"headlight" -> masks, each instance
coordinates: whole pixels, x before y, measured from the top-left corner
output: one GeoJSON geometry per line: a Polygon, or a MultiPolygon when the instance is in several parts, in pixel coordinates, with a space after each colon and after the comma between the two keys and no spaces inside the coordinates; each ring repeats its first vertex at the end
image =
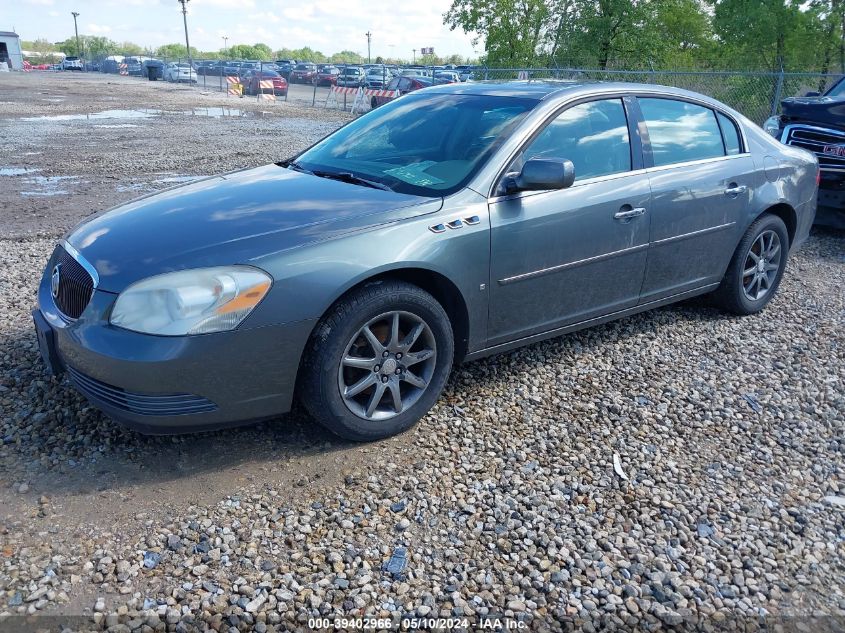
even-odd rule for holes
{"type": "Polygon", "coordinates": [[[271,286],[271,277],[263,271],[247,266],[230,266],[188,270],[154,276],[131,285],[120,294],[113,308],[110,321],[115,326],[139,332],[160,335],[176,335],[199,334],[231,330],[238,326],[263,298],[271,286]]]}
{"type": "Polygon", "coordinates": [[[779,137],[780,127],[780,116],[772,116],[765,121],[763,125],[763,130],[775,138],[779,137]]]}

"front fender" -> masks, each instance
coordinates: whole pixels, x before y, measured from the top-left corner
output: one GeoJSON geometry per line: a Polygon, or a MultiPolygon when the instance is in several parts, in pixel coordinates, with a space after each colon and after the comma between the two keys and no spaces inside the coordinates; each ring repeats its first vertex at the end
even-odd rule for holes
{"type": "Polygon", "coordinates": [[[380,226],[327,241],[316,243],[266,256],[251,262],[272,274],[275,281],[271,290],[262,303],[244,323],[242,327],[258,327],[320,318],[346,292],[369,279],[394,271],[412,269],[432,272],[449,279],[459,291],[466,306],[469,320],[468,345],[470,350],[482,347],[486,341],[487,291],[489,284],[489,218],[486,201],[474,192],[468,191],[458,194],[435,213],[380,226]],[[430,226],[475,216],[479,222],[437,233],[430,230],[430,226]]]}

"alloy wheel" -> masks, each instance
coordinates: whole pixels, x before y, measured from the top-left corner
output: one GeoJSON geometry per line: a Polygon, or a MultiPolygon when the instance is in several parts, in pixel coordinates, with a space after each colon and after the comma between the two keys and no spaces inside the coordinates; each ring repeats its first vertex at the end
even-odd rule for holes
{"type": "Polygon", "coordinates": [[[781,242],[777,233],[772,230],[767,230],[760,233],[753,242],[747,254],[743,268],[742,282],[744,294],[749,300],[758,301],[767,295],[771,290],[777,278],[781,263],[781,242]]]}
{"type": "Polygon", "coordinates": [[[344,405],[356,416],[369,420],[385,420],[405,412],[416,403],[428,387],[436,366],[436,342],[430,326],[417,315],[404,311],[391,311],[373,318],[357,331],[345,348],[338,371],[338,384],[344,405]]]}

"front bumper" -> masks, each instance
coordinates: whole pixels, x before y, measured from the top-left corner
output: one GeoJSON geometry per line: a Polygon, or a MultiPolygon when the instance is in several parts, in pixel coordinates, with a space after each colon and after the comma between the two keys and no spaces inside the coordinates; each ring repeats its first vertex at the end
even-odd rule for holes
{"type": "Polygon", "coordinates": [[[107,316],[117,296],[97,290],[79,320],[69,322],[61,316],[52,300],[49,281],[46,274],[39,288],[39,307],[33,314],[38,330],[46,325],[50,330],[43,338],[52,340],[55,364],[67,370],[69,380],[92,404],[117,421],[144,433],[165,434],[200,431],[237,425],[278,416],[290,410],[300,357],[316,321],[308,321],[203,335],[176,337],[146,335],[110,326],[107,316]]]}

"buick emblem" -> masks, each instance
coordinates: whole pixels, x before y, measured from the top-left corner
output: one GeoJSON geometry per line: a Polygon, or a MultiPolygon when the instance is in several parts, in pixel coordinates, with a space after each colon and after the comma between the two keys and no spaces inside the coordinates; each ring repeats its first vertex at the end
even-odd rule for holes
{"type": "Polygon", "coordinates": [[[57,264],[53,269],[51,277],[51,292],[53,299],[57,298],[59,293],[60,277],[60,271],[61,265],[57,264]]]}

